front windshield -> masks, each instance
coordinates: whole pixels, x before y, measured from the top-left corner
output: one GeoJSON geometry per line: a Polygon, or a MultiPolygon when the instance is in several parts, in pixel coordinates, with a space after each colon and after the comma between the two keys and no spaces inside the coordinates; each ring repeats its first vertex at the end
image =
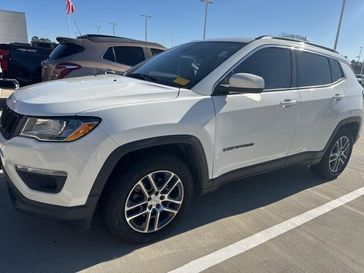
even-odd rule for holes
{"type": "Polygon", "coordinates": [[[216,68],[245,45],[245,43],[237,42],[212,42],[194,42],[181,45],[158,55],[149,61],[134,68],[129,71],[126,76],[137,78],[170,86],[190,89],[204,78],[216,68]]]}

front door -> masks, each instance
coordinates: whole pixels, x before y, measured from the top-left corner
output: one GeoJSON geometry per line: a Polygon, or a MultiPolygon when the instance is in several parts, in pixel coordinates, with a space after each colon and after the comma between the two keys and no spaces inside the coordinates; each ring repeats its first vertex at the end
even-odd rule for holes
{"type": "Polygon", "coordinates": [[[265,47],[254,52],[234,68],[222,82],[226,83],[231,75],[237,73],[251,73],[262,77],[265,81],[265,90],[260,94],[240,94],[216,95],[212,97],[216,113],[215,155],[214,172],[214,177],[218,177],[231,171],[265,162],[270,162],[269,166],[273,168],[284,165],[284,160],[276,160],[285,158],[288,154],[296,128],[296,122],[300,100],[298,91],[292,87],[292,53],[290,49],[278,47],[265,47]]]}

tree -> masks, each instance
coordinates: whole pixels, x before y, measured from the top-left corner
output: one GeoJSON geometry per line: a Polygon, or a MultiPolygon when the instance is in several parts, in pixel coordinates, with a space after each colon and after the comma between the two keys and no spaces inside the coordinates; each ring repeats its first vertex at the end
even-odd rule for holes
{"type": "Polygon", "coordinates": [[[46,38],[41,38],[40,37],[39,42],[52,43],[52,41],[50,39],[46,38]]]}
{"type": "Polygon", "coordinates": [[[33,36],[31,39],[31,43],[34,43],[39,41],[39,37],[37,36],[33,36]]]}
{"type": "Polygon", "coordinates": [[[33,36],[31,40],[31,44],[39,42],[49,43],[53,43],[52,42],[50,39],[46,38],[40,38],[37,36],[33,36]]]}

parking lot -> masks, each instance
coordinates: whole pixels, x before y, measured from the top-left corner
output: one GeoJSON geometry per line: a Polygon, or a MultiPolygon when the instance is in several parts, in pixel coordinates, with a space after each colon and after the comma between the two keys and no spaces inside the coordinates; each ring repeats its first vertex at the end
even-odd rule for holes
{"type": "Polygon", "coordinates": [[[125,244],[109,233],[98,215],[90,231],[81,231],[65,225],[20,214],[12,209],[7,193],[4,177],[0,177],[0,272],[73,272],[77,271],[96,272],[167,272],[178,268],[177,272],[195,272],[205,268],[207,272],[364,272],[364,198],[363,194],[364,180],[363,160],[364,156],[364,137],[356,145],[351,161],[344,174],[334,181],[325,182],[314,177],[308,168],[300,166],[278,171],[230,184],[208,195],[195,198],[188,215],[171,236],[161,241],[142,246],[125,244]],[[317,215],[308,220],[306,211],[314,210],[317,215]],[[292,218],[290,227],[284,231],[284,222],[292,218]],[[333,200],[334,207],[328,208],[324,206],[333,200]],[[216,258],[222,258],[221,263],[216,258]]]}

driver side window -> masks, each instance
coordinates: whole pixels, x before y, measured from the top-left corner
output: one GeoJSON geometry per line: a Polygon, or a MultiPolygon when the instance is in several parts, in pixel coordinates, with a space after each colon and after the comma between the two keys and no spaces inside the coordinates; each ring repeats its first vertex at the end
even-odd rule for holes
{"type": "Polygon", "coordinates": [[[265,82],[265,89],[284,89],[292,87],[292,70],[291,72],[292,63],[291,50],[289,49],[272,47],[268,47],[257,51],[250,56],[235,68],[234,68],[226,79],[224,79],[223,83],[227,84],[229,79],[233,74],[240,73],[248,73],[253,74],[259,76],[263,78],[265,82]]]}

